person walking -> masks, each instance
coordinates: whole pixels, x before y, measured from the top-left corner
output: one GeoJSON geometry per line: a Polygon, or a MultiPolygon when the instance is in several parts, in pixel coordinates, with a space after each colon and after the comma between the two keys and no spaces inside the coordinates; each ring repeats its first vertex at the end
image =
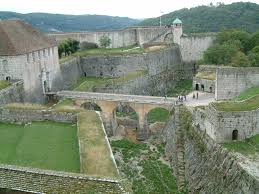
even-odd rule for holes
{"type": "Polygon", "coordinates": [[[198,100],[199,95],[197,91],[196,97],[198,100]]]}
{"type": "Polygon", "coordinates": [[[193,99],[195,99],[195,93],[193,93],[193,99]]]}

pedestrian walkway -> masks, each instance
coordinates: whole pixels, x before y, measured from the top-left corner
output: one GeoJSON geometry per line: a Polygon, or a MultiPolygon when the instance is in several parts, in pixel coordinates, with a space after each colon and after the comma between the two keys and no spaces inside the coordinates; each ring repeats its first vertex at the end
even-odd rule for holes
{"type": "Polygon", "coordinates": [[[215,98],[215,94],[212,93],[202,92],[199,91],[198,94],[198,99],[196,98],[197,94],[197,91],[194,91],[187,95],[187,100],[183,102],[186,106],[192,107],[201,106],[205,106],[212,102],[216,101],[215,98]],[[195,98],[193,98],[193,94],[195,94],[195,98]]]}

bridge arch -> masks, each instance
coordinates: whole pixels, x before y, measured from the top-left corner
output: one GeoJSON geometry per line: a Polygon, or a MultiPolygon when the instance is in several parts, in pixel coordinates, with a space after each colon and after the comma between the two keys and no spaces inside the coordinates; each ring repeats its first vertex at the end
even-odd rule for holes
{"type": "Polygon", "coordinates": [[[83,108],[89,110],[100,111],[101,113],[102,109],[97,103],[89,101],[87,101],[81,104],[81,108],[83,108]]]}

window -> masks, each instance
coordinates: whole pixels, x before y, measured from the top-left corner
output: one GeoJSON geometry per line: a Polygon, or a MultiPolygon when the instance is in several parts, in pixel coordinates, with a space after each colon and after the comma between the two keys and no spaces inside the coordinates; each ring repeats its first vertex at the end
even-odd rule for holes
{"type": "Polygon", "coordinates": [[[32,55],[33,60],[35,63],[35,52],[33,52],[32,55]]]}
{"type": "Polygon", "coordinates": [[[27,57],[27,63],[31,62],[30,61],[30,54],[28,52],[27,57]]]}
{"type": "Polygon", "coordinates": [[[38,58],[41,59],[41,53],[42,52],[38,51],[38,58]]]}

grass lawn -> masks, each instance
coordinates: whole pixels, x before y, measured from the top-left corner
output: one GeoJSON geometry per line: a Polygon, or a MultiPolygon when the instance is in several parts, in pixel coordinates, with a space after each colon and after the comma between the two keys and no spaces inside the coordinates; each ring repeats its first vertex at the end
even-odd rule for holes
{"type": "Polygon", "coordinates": [[[239,111],[250,111],[255,110],[259,108],[259,96],[253,96],[255,97],[250,98],[247,100],[240,102],[229,101],[225,102],[213,103],[212,104],[217,110],[222,111],[234,111],[232,112],[239,111]]]}
{"type": "Polygon", "coordinates": [[[162,122],[166,122],[168,120],[169,116],[169,111],[165,109],[161,108],[154,108],[156,109],[152,109],[148,114],[148,123],[162,122]]]}
{"type": "Polygon", "coordinates": [[[71,60],[72,58],[80,56],[81,57],[99,55],[113,55],[130,54],[135,54],[144,53],[145,51],[144,49],[139,47],[131,46],[132,47],[118,48],[104,48],[88,49],[83,51],[79,51],[70,56],[60,59],[60,63],[62,63],[66,61],[71,60]]]}
{"type": "Polygon", "coordinates": [[[259,134],[248,139],[246,139],[242,141],[236,141],[228,143],[224,143],[223,145],[224,147],[233,151],[238,152],[244,155],[250,155],[259,154],[259,134]]]}
{"type": "Polygon", "coordinates": [[[116,177],[118,176],[116,168],[112,160],[109,148],[107,143],[105,139],[105,135],[102,128],[102,124],[100,119],[96,112],[92,111],[86,111],[80,113],[78,122],[79,124],[79,130],[78,135],[80,144],[81,154],[81,173],[103,177],[116,177]]]}
{"type": "Polygon", "coordinates": [[[75,89],[73,90],[78,91],[95,91],[93,90],[97,87],[107,87],[112,86],[115,84],[120,84],[128,81],[133,80],[139,77],[147,74],[147,71],[143,70],[139,70],[141,71],[137,71],[129,73],[126,75],[122,77],[114,78],[109,78],[91,77],[82,77],[78,83],[74,87],[75,89]]]}
{"type": "Polygon", "coordinates": [[[169,165],[165,164],[159,159],[164,156],[164,146],[161,142],[151,143],[153,148],[151,150],[147,143],[134,143],[125,139],[114,141],[111,142],[113,152],[118,154],[122,157],[118,159],[117,163],[122,174],[122,178],[126,178],[132,183],[132,189],[134,194],[156,194],[167,193],[178,194],[177,189],[176,180],[173,174],[173,172],[169,165]]]}
{"type": "Polygon", "coordinates": [[[27,126],[19,125],[12,124],[0,123],[0,163],[8,164],[52,170],[72,172],[80,172],[80,164],[78,143],[77,136],[77,130],[75,125],[69,124],[60,123],[52,122],[33,122],[32,124],[27,126]]]}
{"type": "Polygon", "coordinates": [[[255,96],[259,94],[259,87],[257,86],[253,87],[252,87],[248,89],[241,93],[238,97],[234,98],[234,100],[238,101],[242,101],[255,96]]]}
{"type": "Polygon", "coordinates": [[[176,97],[180,95],[185,95],[189,94],[192,90],[192,80],[180,80],[177,84],[175,88],[173,90],[169,91],[168,91],[167,95],[170,97],[176,97]]]}
{"type": "Polygon", "coordinates": [[[7,104],[6,103],[5,108],[12,109],[30,110],[44,110],[48,109],[48,106],[43,105],[39,104],[23,103],[9,103],[11,104],[7,104]]]}
{"type": "Polygon", "coordinates": [[[4,80],[0,80],[0,90],[5,88],[11,85],[10,83],[4,80]]]}
{"type": "Polygon", "coordinates": [[[195,77],[197,78],[211,80],[215,80],[216,78],[216,73],[215,72],[211,73],[213,72],[198,72],[195,77]]]}
{"type": "Polygon", "coordinates": [[[67,112],[78,113],[82,111],[84,111],[84,109],[80,107],[75,106],[73,100],[71,99],[65,99],[60,101],[56,104],[56,105],[52,107],[54,111],[59,112],[67,112]]]}

